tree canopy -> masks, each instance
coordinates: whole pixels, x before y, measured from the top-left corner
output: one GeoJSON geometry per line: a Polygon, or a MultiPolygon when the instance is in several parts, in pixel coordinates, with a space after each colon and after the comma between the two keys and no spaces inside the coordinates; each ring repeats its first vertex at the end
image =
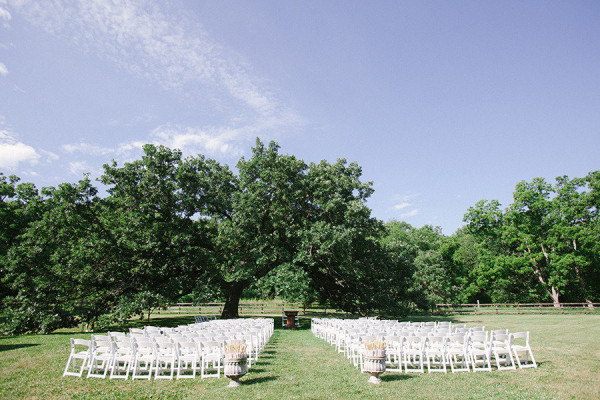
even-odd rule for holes
{"type": "Polygon", "coordinates": [[[21,183],[17,177],[0,174],[0,296],[4,313],[8,316],[3,332],[46,332],[84,322],[89,328],[145,314],[188,295],[197,301],[225,300],[222,318],[236,317],[243,293],[280,297],[305,303],[317,301],[328,307],[361,314],[373,312],[395,315],[434,308],[437,303],[539,301],[597,302],[600,298],[600,224],[598,216],[600,197],[600,171],[595,171],[582,178],[558,177],[553,185],[540,178],[517,184],[513,202],[504,209],[497,200],[481,201],[466,211],[465,226],[450,236],[443,235],[440,228],[428,225],[418,228],[401,221],[382,222],[372,216],[367,202],[373,191],[372,183],[362,181],[362,168],[346,161],[306,163],[292,155],[282,154],[277,144],[257,142],[248,158],[242,157],[234,169],[201,155],[184,157],[181,151],[147,144],[140,159],[120,165],[115,161],[105,165],[101,181],[108,193],[102,197],[87,175],[81,181],[38,190],[32,183],[21,183]]]}

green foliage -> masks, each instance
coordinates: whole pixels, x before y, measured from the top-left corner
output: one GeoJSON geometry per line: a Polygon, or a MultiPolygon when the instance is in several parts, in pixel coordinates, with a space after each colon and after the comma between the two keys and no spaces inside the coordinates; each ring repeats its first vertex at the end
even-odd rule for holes
{"type": "Polygon", "coordinates": [[[133,294],[129,294],[122,297],[119,301],[113,312],[116,321],[122,323],[134,316],[138,316],[143,320],[145,312],[149,322],[152,311],[161,309],[166,310],[169,303],[167,298],[159,294],[147,291],[143,291],[133,294]]]}
{"type": "Polygon", "coordinates": [[[596,277],[600,272],[597,254],[599,236],[597,209],[597,172],[592,172],[585,179],[558,177],[554,186],[541,178],[536,178],[530,182],[519,182],[515,189],[513,203],[502,211],[497,201],[487,202],[481,201],[469,209],[465,217],[469,230],[481,244],[479,251],[480,260],[475,282],[477,286],[489,293],[492,301],[519,301],[524,302],[553,300],[556,304],[562,299],[573,302],[598,300],[598,281],[596,277]]]}
{"type": "Polygon", "coordinates": [[[461,275],[455,272],[456,265],[452,258],[452,238],[448,238],[442,235],[440,228],[427,225],[417,229],[405,222],[391,221],[386,224],[387,232],[382,241],[394,267],[396,292],[394,299],[399,303],[401,308],[408,312],[423,309],[433,309],[436,303],[442,303],[455,302],[459,293],[457,280],[461,275]]]}
{"type": "Polygon", "coordinates": [[[7,319],[3,332],[45,332],[85,322],[90,328],[152,311],[178,299],[196,302],[226,301],[222,317],[236,317],[240,298],[245,295],[307,303],[317,301],[330,308],[363,314],[374,311],[392,316],[435,307],[435,303],[462,302],[598,301],[600,297],[600,172],[595,171],[582,178],[559,177],[553,185],[540,178],[516,185],[513,203],[503,210],[498,201],[480,201],[466,212],[467,227],[448,237],[439,228],[426,225],[418,229],[397,220],[385,224],[372,217],[366,202],[373,192],[372,182],[361,182],[362,170],[357,164],[341,160],[308,164],[292,155],[281,154],[277,143],[264,144],[258,139],[249,158],[241,157],[235,174],[228,167],[201,155],[183,158],[181,151],[146,144],[142,158],[119,166],[115,161],[104,166],[102,181],[108,188],[108,197],[100,198],[88,178],[38,192],[34,185],[0,173],[0,294],[7,319]]]}
{"type": "Polygon", "coordinates": [[[28,331],[47,333],[59,327],[70,326],[79,322],[91,322],[107,311],[111,304],[107,300],[112,289],[114,277],[112,265],[107,257],[107,236],[98,217],[99,200],[96,196],[96,191],[87,178],[75,185],[63,184],[56,188],[43,189],[44,198],[41,205],[41,217],[27,226],[18,243],[12,246],[6,257],[6,280],[13,294],[5,300],[9,323],[6,330],[12,333],[28,331]]]}

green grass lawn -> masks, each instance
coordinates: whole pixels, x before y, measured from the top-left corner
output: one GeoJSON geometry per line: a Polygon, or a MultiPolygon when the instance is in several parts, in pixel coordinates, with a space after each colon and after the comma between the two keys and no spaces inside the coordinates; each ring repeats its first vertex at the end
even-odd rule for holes
{"type": "MultiPolygon", "coordinates": [[[[236,389],[227,388],[228,378],[172,381],[121,381],[67,377],[63,378],[62,373],[69,351],[68,337],[89,338],[90,335],[67,331],[49,335],[29,335],[0,338],[0,399],[271,399],[417,399],[448,398],[467,399],[600,399],[600,315],[474,315],[443,318],[466,323],[470,326],[484,325],[489,329],[507,328],[513,331],[530,330],[534,353],[540,368],[523,370],[446,374],[409,374],[387,373],[382,376],[383,382],[378,386],[367,384],[368,374],[362,374],[342,355],[324,341],[314,337],[308,328],[308,320],[303,320],[303,329],[292,331],[277,329],[259,361],[241,381],[244,385],[236,389]]],[[[173,325],[193,321],[190,316],[176,316],[151,320],[152,325],[173,325]]],[[[411,320],[422,320],[434,318],[415,317],[411,320]]]]}

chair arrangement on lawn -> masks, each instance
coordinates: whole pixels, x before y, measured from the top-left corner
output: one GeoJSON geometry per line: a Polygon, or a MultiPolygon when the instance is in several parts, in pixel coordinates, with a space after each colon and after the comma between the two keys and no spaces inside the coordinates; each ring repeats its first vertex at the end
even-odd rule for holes
{"type": "Polygon", "coordinates": [[[236,341],[242,341],[247,347],[249,368],[258,360],[261,353],[274,331],[274,323],[272,319],[259,318],[252,319],[212,320],[171,328],[147,326],[142,329],[131,328],[129,332],[110,332],[106,335],[92,335],[90,340],[70,338],[71,350],[63,375],[82,377],[87,371],[87,377],[118,379],[163,379],[195,378],[198,372],[202,378],[219,377],[223,369],[223,345],[236,341]]]}
{"type": "Polygon", "coordinates": [[[409,322],[387,321],[365,318],[348,320],[340,319],[312,318],[311,329],[314,335],[328,342],[352,361],[355,366],[364,372],[363,354],[365,341],[376,339],[387,342],[387,362],[386,369],[391,372],[420,373],[429,372],[492,371],[492,365],[498,370],[537,367],[529,342],[529,332],[510,333],[506,330],[485,331],[485,327],[474,327],[468,328],[463,324],[453,324],[449,321],[433,322],[409,322]]]}

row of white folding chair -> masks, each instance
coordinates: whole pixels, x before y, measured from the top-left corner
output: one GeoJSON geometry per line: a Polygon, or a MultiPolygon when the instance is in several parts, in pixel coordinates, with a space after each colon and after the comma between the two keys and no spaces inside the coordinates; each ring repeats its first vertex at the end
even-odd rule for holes
{"type": "MultiPolygon", "coordinates": [[[[132,353],[131,348],[126,348],[132,339],[140,341],[144,338],[170,336],[171,342],[181,342],[194,338],[180,332],[186,332],[187,326],[169,329],[154,327],[146,327],[142,329],[131,328],[129,334],[121,332],[111,332],[107,335],[93,335],[91,340],[71,339],[71,352],[65,368],[64,375],[82,376],[83,372],[87,369],[90,376],[105,377],[111,354],[117,354],[117,349],[124,347],[124,353],[132,353]],[[115,350],[113,344],[117,345],[115,350]]],[[[248,342],[250,362],[257,360],[259,355],[273,331],[274,321],[266,319],[252,320],[255,325],[247,323],[241,324],[241,326],[255,329],[242,338],[248,342]]],[[[220,345],[235,337],[217,337],[220,345]]],[[[199,342],[210,340],[214,342],[215,336],[200,338],[199,342]]]]}
{"type": "Polygon", "coordinates": [[[195,322],[197,323],[209,321],[213,320],[217,320],[217,316],[215,315],[201,316],[194,316],[195,322]]]}
{"type": "Polygon", "coordinates": [[[262,350],[260,338],[257,332],[249,332],[237,331],[224,335],[214,335],[210,333],[198,333],[190,332],[183,334],[175,334],[155,336],[152,338],[156,341],[168,341],[177,342],[194,341],[199,343],[208,342],[216,342],[222,345],[232,340],[243,341],[246,345],[249,358],[249,365],[257,361],[262,350]]]}
{"type": "MultiPolygon", "coordinates": [[[[269,327],[249,326],[244,329],[238,328],[225,331],[222,330],[218,332],[228,332],[224,335],[227,335],[226,339],[237,339],[244,340],[248,346],[249,360],[251,362],[257,360],[260,353],[261,353],[270,337],[269,327]]],[[[211,338],[209,337],[224,339],[223,335],[218,337],[213,335],[211,331],[205,330],[203,331],[197,331],[196,334],[200,337],[211,338]]]]}
{"type": "MultiPolygon", "coordinates": [[[[514,358],[518,359],[517,364],[520,368],[535,367],[535,360],[529,344],[529,332],[522,332],[509,335],[503,331],[493,333],[494,340],[488,343],[486,331],[474,331],[463,334],[439,335],[434,334],[394,337],[385,337],[388,344],[388,362],[391,367],[387,370],[402,372],[401,360],[407,372],[424,372],[424,360],[427,364],[429,371],[447,371],[448,365],[453,372],[460,371],[469,371],[469,366],[475,371],[482,370],[491,371],[491,360],[493,356],[498,370],[515,368],[514,358]],[[517,345],[512,344],[512,338],[522,338],[524,343],[517,345]],[[519,354],[524,357],[523,362],[519,354]]],[[[360,357],[365,339],[356,333],[347,337],[344,352],[346,356],[352,360],[355,366],[362,365],[360,357]]],[[[377,339],[383,340],[383,336],[377,339]]]]}
{"type": "Polygon", "coordinates": [[[263,329],[256,328],[246,330],[242,329],[238,329],[226,331],[218,331],[219,333],[215,335],[215,332],[206,330],[187,333],[188,336],[195,335],[199,337],[210,338],[217,340],[222,341],[232,338],[244,339],[251,348],[251,350],[256,352],[257,354],[263,350],[269,338],[268,332],[263,329]]]}
{"type": "Polygon", "coordinates": [[[63,376],[69,375],[81,377],[87,369],[87,377],[105,378],[110,371],[110,378],[122,378],[127,379],[131,373],[133,379],[150,379],[154,375],[154,379],[172,379],[175,372],[177,372],[177,378],[195,377],[197,369],[200,368],[202,378],[210,376],[218,377],[221,369],[222,347],[220,343],[214,342],[174,342],[166,338],[155,340],[148,338],[139,337],[128,340],[112,341],[107,337],[100,335],[92,335],[92,340],[71,339],[71,352],[63,376]],[[185,370],[192,368],[192,376],[185,375],[185,370]],[[210,371],[215,371],[211,376],[210,371]],[[194,363],[189,362],[192,358],[194,363]]]}

